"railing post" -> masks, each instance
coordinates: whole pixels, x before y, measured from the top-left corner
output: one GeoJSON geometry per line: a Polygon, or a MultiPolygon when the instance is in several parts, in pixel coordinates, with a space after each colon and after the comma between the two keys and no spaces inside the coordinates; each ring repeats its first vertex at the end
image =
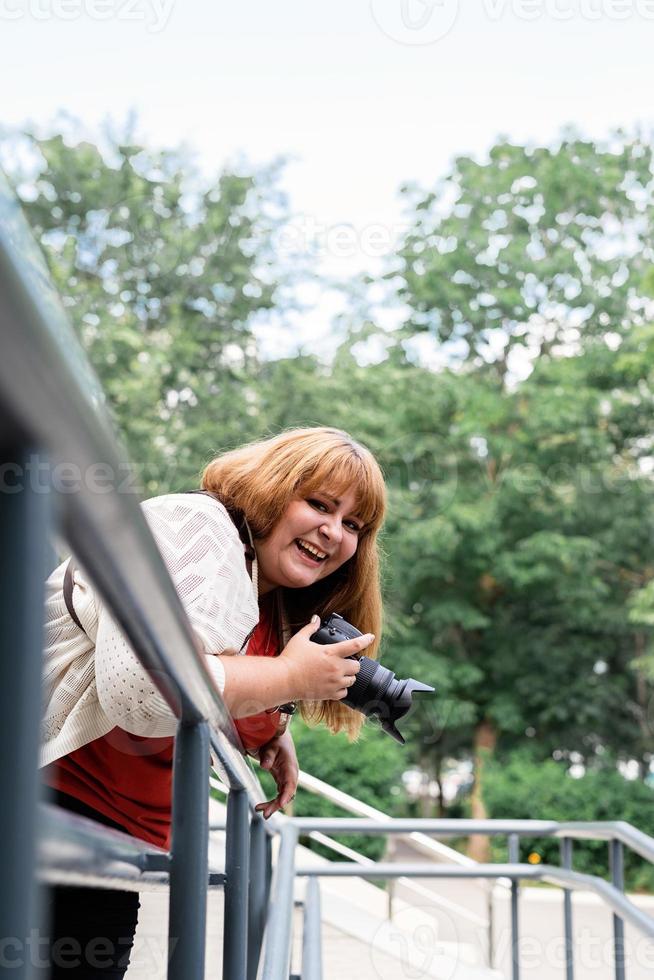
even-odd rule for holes
{"type": "Polygon", "coordinates": [[[250,880],[248,918],[248,951],[247,966],[248,980],[256,980],[257,972],[266,917],[266,908],[268,899],[267,880],[267,860],[266,834],[263,818],[257,814],[253,814],[250,829],[250,880]]]}
{"type": "Polygon", "coordinates": [[[495,917],[494,896],[494,888],[491,884],[487,894],[487,907],[488,923],[486,932],[487,946],[487,965],[489,969],[493,969],[495,954],[495,948],[494,921],[495,917]]]}
{"type": "Polygon", "coordinates": [[[321,910],[319,881],[316,877],[310,877],[307,882],[304,904],[303,935],[302,966],[301,980],[322,980],[321,910]]]}
{"type": "MultiPolygon", "coordinates": [[[[563,893],[564,905],[564,913],[566,980],[574,980],[574,954],[572,920],[572,897],[570,889],[565,888],[563,893]]],[[[566,869],[572,869],[573,842],[571,838],[563,838],[560,842],[560,856],[561,866],[566,869]]]]}
{"type": "Polygon", "coordinates": [[[209,736],[207,723],[203,722],[189,726],[179,724],[175,741],[169,910],[169,959],[168,980],[204,980],[208,867],[209,736]]]}
{"type": "Polygon", "coordinates": [[[223,976],[227,980],[247,980],[248,934],[249,831],[248,799],[245,790],[231,789],[227,801],[226,858],[226,875],[224,913],[223,976]]]}
{"type": "Polygon", "coordinates": [[[298,837],[298,829],[290,820],[282,829],[280,847],[275,872],[272,897],[266,931],[266,945],[262,975],[262,980],[288,980],[291,955],[294,882],[295,872],[295,853],[298,837]]]}
{"type": "Polygon", "coordinates": [[[3,871],[0,892],[0,937],[9,942],[3,957],[11,967],[8,972],[18,980],[28,976],[29,960],[26,943],[35,917],[36,894],[33,887],[38,789],[38,754],[41,700],[43,602],[49,498],[48,487],[34,482],[30,462],[39,458],[23,449],[13,451],[5,444],[0,451],[0,769],[2,775],[3,804],[0,808],[0,867],[3,871]]]}
{"type": "MultiPolygon", "coordinates": [[[[511,883],[511,939],[512,961],[512,980],[520,980],[519,947],[519,884],[517,880],[512,878],[511,883]]],[[[508,851],[509,863],[514,864],[519,864],[519,835],[511,833],[508,837],[508,851]]]]}
{"type": "Polygon", "coordinates": [[[266,907],[268,906],[270,900],[270,896],[272,877],[273,864],[272,857],[272,839],[270,835],[266,835],[265,862],[266,886],[265,884],[266,907]]]}
{"type": "MultiPolygon", "coordinates": [[[[625,955],[624,922],[620,917],[614,914],[613,919],[615,980],[625,980],[625,955]]],[[[624,891],[624,855],[622,842],[614,839],[609,842],[610,869],[613,885],[622,892],[624,891]]]]}

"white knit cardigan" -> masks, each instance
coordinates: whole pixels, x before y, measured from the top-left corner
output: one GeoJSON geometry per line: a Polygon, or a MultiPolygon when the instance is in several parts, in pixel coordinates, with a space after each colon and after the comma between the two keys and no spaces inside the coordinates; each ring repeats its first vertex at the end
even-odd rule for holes
{"type": "MultiPolygon", "coordinates": [[[[84,632],[71,620],[63,596],[63,581],[67,560],[53,572],[46,583],[44,668],[43,675],[44,709],[42,731],[41,765],[48,764],[119,726],[132,734],[154,737],[175,735],[177,720],[125,639],[122,632],[96,596],[84,572],[75,567],[73,603],[84,632]]],[[[257,564],[254,560],[251,579],[247,572],[242,541],[224,507],[211,497],[198,494],[172,494],[148,500],[141,506],[205,655],[210,672],[220,692],[224,690],[225,676],[219,653],[240,651],[245,640],[258,621],[257,564]]]]}

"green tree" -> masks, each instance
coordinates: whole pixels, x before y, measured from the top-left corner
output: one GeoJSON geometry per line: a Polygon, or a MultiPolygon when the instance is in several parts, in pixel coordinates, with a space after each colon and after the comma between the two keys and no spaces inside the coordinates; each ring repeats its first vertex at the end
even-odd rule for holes
{"type": "Polygon", "coordinates": [[[199,465],[215,451],[253,436],[257,429],[251,399],[259,360],[251,327],[254,315],[273,307],[278,279],[272,241],[285,204],[275,189],[275,169],[247,174],[225,172],[209,185],[189,176],[190,160],[172,151],[151,152],[140,146],[116,142],[103,151],[89,143],[69,144],[62,136],[31,140],[32,155],[38,161],[36,175],[17,168],[12,176],[32,227],[43,247],[56,284],[104,388],[111,409],[148,492],[161,492],[196,481],[199,465]]]}
{"type": "Polygon", "coordinates": [[[400,295],[412,309],[406,325],[409,335],[428,331],[453,361],[490,366],[502,380],[524,360],[575,349],[584,338],[626,334],[634,323],[641,322],[649,288],[644,277],[652,262],[652,146],[638,138],[617,134],[606,148],[569,133],[554,147],[524,146],[505,140],[495,144],[484,162],[461,156],[432,192],[408,187],[405,191],[413,207],[412,222],[392,274],[400,278],[400,295]]]}
{"type": "Polygon", "coordinates": [[[298,423],[343,426],[375,451],[388,477],[390,511],[383,539],[386,618],[383,660],[401,676],[421,677],[437,686],[437,697],[420,701],[402,727],[409,743],[403,751],[372,730],[345,765],[322,744],[320,733],[301,735],[311,771],[385,809],[391,804],[382,780],[412,760],[439,780],[447,757],[473,756],[477,768],[472,812],[484,816],[483,772],[527,742],[537,758],[580,756],[591,770],[611,769],[619,758],[637,758],[644,776],[652,753],[651,544],[654,527],[651,473],[654,330],[643,316],[652,291],[650,146],[625,137],[608,150],[569,136],[555,150],[498,143],[484,165],[462,157],[433,194],[415,191],[413,223],[392,270],[410,313],[402,330],[390,337],[357,310],[351,329],[327,366],[310,355],[261,363],[252,330],[253,317],[278,312],[285,273],[274,256],[275,233],[284,211],[272,170],[247,175],[226,173],[210,186],[184,178],[189,161],[171,152],[156,154],[126,142],[107,151],[55,137],[31,143],[38,160],[36,175],[16,168],[13,177],[62,295],[103,383],[112,410],[150,493],[191,485],[204,458],[226,446],[298,423]],[[418,364],[411,341],[429,330],[450,365],[436,372],[418,364]],[[381,337],[386,354],[364,366],[360,348],[381,337]]]}
{"type": "Polygon", "coordinates": [[[493,377],[443,371],[436,374],[412,363],[399,343],[379,365],[361,367],[353,353],[356,337],[350,337],[339,350],[331,368],[323,368],[311,357],[268,364],[260,394],[272,425],[327,421],[347,428],[377,452],[389,482],[390,510],[384,537],[387,623],[383,659],[402,676],[422,677],[437,685],[438,698],[421,702],[405,724],[411,756],[438,781],[447,756],[474,753],[479,771],[483,758],[532,739],[543,755],[578,753],[592,764],[622,756],[642,758],[645,769],[651,750],[640,724],[643,700],[633,668],[634,634],[624,607],[647,555],[648,528],[652,527],[651,485],[625,451],[624,426],[613,423],[613,399],[620,405],[624,395],[603,381],[600,361],[611,352],[604,346],[575,357],[545,360],[515,391],[505,391],[493,377]]]}

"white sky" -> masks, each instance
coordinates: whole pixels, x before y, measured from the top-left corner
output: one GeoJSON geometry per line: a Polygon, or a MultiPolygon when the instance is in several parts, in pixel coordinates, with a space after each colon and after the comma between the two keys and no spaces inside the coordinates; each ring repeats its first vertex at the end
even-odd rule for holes
{"type": "MultiPolygon", "coordinates": [[[[138,117],[138,137],[150,144],[177,145],[184,140],[197,151],[201,168],[211,174],[241,155],[262,164],[281,154],[292,158],[284,179],[298,223],[309,229],[332,229],[322,269],[336,278],[379,267],[372,256],[385,248],[365,244],[366,231],[380,225],[389,242],[402,221],[397,189],[404,181],[434,182],[455,153],[483,152],[499,134],[549,142],[569,122],[591,136],[604,136],[612,127],[641,125],[648,133],[654,119],[654,0],[458,0],[395,0],[333,0],[320,4],[297,0],[246,0],[240,3],[207,0],[0,0],[0,77],[3,124],[49,124],[61,110],[76,116],[91,136],[108,116],[121,123],[132,109],[138,117]],[[354,226],[354,238],[338,253],[335,227],[344,221],[354,226]]],[[[329,313],[339,305],[323,295],[313,312],[294,325],[297,341],[323,332],[329,313]]]]}

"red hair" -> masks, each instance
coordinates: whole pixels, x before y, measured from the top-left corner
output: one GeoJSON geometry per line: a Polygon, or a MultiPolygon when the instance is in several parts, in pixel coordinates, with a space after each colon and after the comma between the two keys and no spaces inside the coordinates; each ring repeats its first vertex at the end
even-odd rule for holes
{"type": "MultiPolygon", "coordinates": [[[[207,465],[202,475],[201,487],[215,494],[229,507],[243,511],[255,539],[268,537],[293,498],[319,490],[336,496],[354,488],[358,516],[363,523],[355,554],[336,572],[306,589],[283,589],[283,605],[288,624],[293,632],[302,627],[315,612],[323,618],[335,610],[364,633],[375,633],[375,643],[365,651],[367,656],[376,656],[381,636],[382,612],[377,535],[383,521],[386,505],[386,489],[380,468],[371,452],[342,430],[318,427],[290,430],[268,439],[221,454],[207,465]]],[[[351,738],[355,737],[363,723],[363,716],[338,701],[304,702],[301,707],[303,717],[313,721],[324,721],[332,731],[346,730],[351,738]]]]}

